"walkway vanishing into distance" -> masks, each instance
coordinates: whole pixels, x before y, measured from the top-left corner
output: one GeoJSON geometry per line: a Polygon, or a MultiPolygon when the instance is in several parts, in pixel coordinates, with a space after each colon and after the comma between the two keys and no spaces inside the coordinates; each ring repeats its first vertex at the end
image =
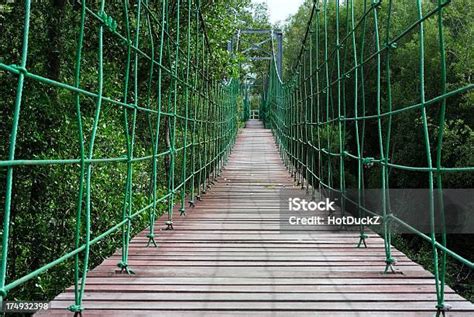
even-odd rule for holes
{"type": "MultiPolygon", "coordinates": [[[[334,232],[323,226],[313,233],[283,234],[279,232],[278,204],[280,187],[293,187],[293,181],[281,161],[270,130],[264,129],[260,121],[250,120],[239,136],[228,163],[216,184],[187,215],[176,220],[173,231],[164,231],[165,216],[156,222],[158,248],[147,247],[146,230],[131,240],[129,265],[134,269],[135,275],[120,274],[116,265],[120,258],[120,250],[89,273],[84,300],[84,316],[288,316],[329,316],[431,316],[436,303],[436,294],[432,275],[397,250],[392,251],[398,261],[395,274],[382,274],[385,264],[383,240],[377,234],[369,234],[368,248],[356,248],[360,232],[334,232]]],[[[75,301],[72,286],[52,301],[50,310],[37,315],[68,316],[73,314],[65,309],[75,301]]],[[[447,288],[445,301],[454,307],[449,316],[473,316],[474,305],[447,288]]]]}

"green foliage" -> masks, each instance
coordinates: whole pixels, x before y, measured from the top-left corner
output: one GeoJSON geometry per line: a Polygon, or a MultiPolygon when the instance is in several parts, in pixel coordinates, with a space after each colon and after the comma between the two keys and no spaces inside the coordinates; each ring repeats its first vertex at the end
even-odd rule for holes
{"type": "MultiPolygon", "coordinates": [[[[474,132],[470,126],[465,123],[461,118],[456,120],[449,120],[444,129],[444,142],[443,161],[446,162],[446,166],[453,167],[474,166],[473,143],[474,145],[474,132]]],[[[454,188],[472,188],[474,185],[474,175],[471,173],[459,173],[457,174],[449,174],[445,176],[445,181],[454,188]]]]}

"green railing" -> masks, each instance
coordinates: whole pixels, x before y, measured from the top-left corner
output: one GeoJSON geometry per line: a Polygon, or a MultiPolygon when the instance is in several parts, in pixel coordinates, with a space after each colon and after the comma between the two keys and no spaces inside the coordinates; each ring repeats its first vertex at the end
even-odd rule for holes
{"type": "Polygon", "coordinates": [[[122,230],[122,250],[119,268],[129,274],[134,273],[127,264],[132,222],[146,213],[149,224],[148,244],[156,246],[154,226],[159,204],[167,205],[167,229],[173,229],[173,212],[175,204],[179,204],[181,213],[185,212],[187,194],[191,198],[190,205],[206,190],[208,183],[216,177],[224,163],[235,140],[238,116],[236,103],[240,85],[236,80],[224,84],[221,78],[213,77],[214,59],[206,34],[205,22],[200,10],[200,2],[191,0],[154,2],[146,0],[136,0],[132,9],[130,1],[108,4],[104,0],[92,3],[81,1],[76,7],[79,24],[69,26],[77,30],[74,78],[73,83],[51,79],[29,70],[29,42],[36,35],[30,30],[33,1],[24,0],[21,58],[17,63],[4,63],[5,59],[0,60],[0,74],[16,80],[16,94],[12,108],[8,158],[0,161],[0,169],[6,169],[6,178],[0,274],[0,297],[5,298],[10,291],[67,260],[74,259],[75,304],[70,307],[70,311],[79,312],[83,310],[82,302],[86,281],[91,246],[122,230]],[[59,255],[55,260],[14,279],[8,279],[9,259],[11,216],[15,201],[12,193],[16,170],[25,167],[32,169],[44,166],[68,165],[76,168],[77,174],[68,176],[78,182],[75,230],[75,243],[66,254],[59,255]],[[15,155],[23,104],[29,93],[25,88],[25,82],[39,82],[44,93],[58,88],[74,95],[70,106],[76,110],[77,138],[77,157],[25,158],[17,159],[15,155]],[[94,191],[94,171],[107,164],[126,166],[126,180],[123,192],[123,205],[109,207],[122,210],[122,217],[109,225],[106,231],[95,235],[91,233],[94,191]],[[124,155],[105,157],[95,154],[97,140],[101,133],[103,109],[120,109],[123,113],[124,155]],[[113,74],[106,73],[111,53],[103,48],[112,40],[119,44],[114,49],[125,51],[123,82],[123,94],[110,96],[104,89],[104,82],[108,82],[113,74]],[[86,42],[92,37],[97,40],[96,86],[83,85],[84,51],[95,47],[86,42]],[[148,202],[145,207],[134,207],[135,187],[142,185],[143,175],[135,177],[136,164],[149,164],[147,177],[149,184],[148,202]],[[148,131],[148,143],[144,146],[137,133],[138,125],[148,131]],[[93,117],[89,118],[81,106],[92,99],[93,117]],[[159,183],[164,177],[166,189],[164,195],[159,183]],[[135,147],[138,141],[143,149],[138,155],[135,147]],[[90,124],[85,128],[86,121],[90,124]]]}
{"type": "MultiPolygon", "coordinates": [[[[445,227],[435,228],[435,220],[441,220],[444,224],[444,209],[440,215],[440,219],[435,219],[434,206],[437,200],[442,199],[443,181],[446,175],[456,173],[473,173],[474,166],[446,167],[442,159],[443,137],[446,121],[447,101],[466,93],[474,88],[474,84],[467,84],[449,91],[447,83],[446,51],[444,37],[444,12],[450,1],[418,1],[406,2],[401,10],[397,5],[397,1],[364,0],[330,1],[314,1],[311,11],[301,50],[292,71],[295,75],[283,83],[276,70],[276,61],[271,65],[266,109],[268,123],[273,130],[276,140],[285,163],[298,183],[315,191],[332,193],[344,198],[339,202],[343,213],[349,203],[356,206],[360,216],[381,214],[366,207],[362,198],[367,176],[376,177],[380,185],[385,251],[386,273],[393,269],[394,259],[391,251],[392,225],[396,224],[428,241],[432,246],[433,262],[438,311],[443,311],[448,308],[444,300],[447,254],[472,269],[474,264],[447,247],[447,236],[445,227]],[[391,171],[403,171],[424,179],[429,195],[430,234],[423,233],[401,219],[391,210],[389,192],[391,171]],[[393,101],[392,88],[395,83],[391,59],[400,45],[413,45],[417,45],[416,54],[409,57],[417,65],[418,83],[415,91],[418,101],[411,104],[398,104],[393,101]],[[419,116],[422,137],[408,142],[423,144],[425,160],[419,164],[413,165],[397,163],[397,158],[392,157],[391,135],[396,120],[407,119],[403,116],[419,116]],[[426,55],[424,31],[428,22],[436,32],[437,56],[439,71],[439,87],[429,98],[425,86],[426,55]],[[405,11],[407,6],[414,18],[410,24],[394,29],[392,23],[405,11]],[[356,199],[347,194],[348,166],[355,167],[353,185],[359,194],[356,199]],[[431,135],[433,131],[429,128],[428,113],[438,127],[435,142],[431,135]],[[376,139],[376,148],[368,148],[367,140],[371,136],[376,139]]],[[[358,247],[366,246],[366,228],[361,226],[358,247]]]]}

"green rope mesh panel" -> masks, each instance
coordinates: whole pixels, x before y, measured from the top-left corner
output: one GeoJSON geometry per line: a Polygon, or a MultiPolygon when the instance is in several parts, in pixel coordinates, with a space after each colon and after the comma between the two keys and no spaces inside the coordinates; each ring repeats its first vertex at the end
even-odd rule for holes
{"type": "Polygon", "coordinates": [[[119,18],[108,12],[109,5],[104,0],[91,4],[83,0],[78,5],[79,25],[70,26],[77,29],[74,83],[61,82],[29,70],[29,40],[36,35],[30,31],[32,6],[36,4],[30,0],[25,0],[21,55],[17,64],[0,63],[0,70],[11,75],[17,81],[7,159],[0,161],[0,168],[6,169],[6,185],[0,273],[0,294],[3,298],[14,288],[36,277],[47,270],[74,257],[75,303],[70,309],[76,312],[81,312],[91,247],[116,232],[122,231],[122,246],[121,259],[118,265],[124,272],[133,273],[128,265],[128,253],[133,221],[147,213],[149,221],[148,245],[156,245],[154,227],[159,204],[167,204],[168,226],[172,230],[174,204],[179,203],[181,213],[185,213],[187,193],[193,202],[217,175],[229,153],[237,133],[237,98],[240,84],[234,80],[224,84],[221,78],[213,77],[213,57],[205,29],[205,22],[200,10],[200,2],[196,0],[163,1],[156,3],[146,0],[137,0],[132,8],[129,1],[113,4],[119,18]],[[14,280],[8,280],[9,248],[12,238],[9,234],[13,198],[12,191],[16,169],[27,166],[34,168],[41,165],[78,165],[78,175],[69,175],[78,180],[76,211],[75,246],[57,259],[14,280]],[[26,81],[42,83],[43,90],[60,89],[73,93],[77,124],[78,157],[53,157],[45,159],[16,159],[15,152],[23,105],[28,92],[24,87],[26,81]],[[123,195],[122,218],[110,223],[107,230],[95,235],[91,233],[94,187],[94,170],[108,164],[121,164],[126,166],[126,180],[123,195]],[[124,155],[105,157],[96,155],[96,141],[101,135],[101,122],[105,107],[120,109],[123,113],[124,155]],[[104,89],[104,83],[111,74],[107,72],[109,54],[104,51],[107,41],[116,41],[126,54],[123,79],[123,95],[109,95],[104,89]],[[83,85],[84,48],[91,33],[97,40],[96,87],[83,85]],[[151,184],[146,207],[135,207],[134,194],[143,176],[135,173],[137,165],[147,161],[151,167],[148,177],[151,184]],[[138,122],[148,125],[150,143],[145,154],[137,151],[136,146],[144,136],[136,134],[138,122]],[[86,99],[92,99],[95,108],[93,118],[85,118],[83,105],[86,99]],[[165,193],[158,186],[163,178],[167,179],[165,193]],[[92,122],[90,130],[85,128],[85,121],[92,122]]]}
{"type": "MultiPolygon", "coordinates": [[[[267,123],[272,129],[283,159],[298,184],[318,192],[337,193],[341,198],[341,210],[343,214],[348,203],[355,204],[361,216],[379,213],[365,207],[361,198],[365,184],[364,179],[369,175],[378,179],[382,193],[383,234],[385,247],[386,273],[395,261],[391,252],[392,223],[397,223],[431,243],[433,251],[433,262],[437,296],[437,309],[445,310],[444,293],[446,270],[446,256],[450,255],[472,269],[474,264],[446,247],[446,233],[443,227],[441,235],[436,236],[434,207],[436,199],[442,199],[435,192],[443,189],[443,179],[446,174],[474,171],[474,166],[444,167],[442,159],[443,136],[448,99],[465,93],[474,88],[473,83],[450,91],[446,83],[446,55],[443,27],[443,12],[450,1],[437,0],[432,3],[420,0],[404,3],[414,18],[413,23],[401,29],[393,29],[392,20],[398,18],[396,1],[364,0],[331,1],[324,0],[313,3],[300,54],[292,70],[292,77],[284,83],[278,75],[275,61],[271,66],[266,104],[267,123]],[[390,188],[390,170],[424,173],[429,194],[430,235],[420,232],[391,213],[388,192],[390,188]],[[418,96],[418,101],[412,104],[396,105],[391,89],[395,83],[392,78],[392,57],[396,52],[398,43],[413,37],[418,47],[418,54],[409,58],[417,62],[418,86],[414,94],[418,96]],[[409,141],[424,144],[424,161],[415,166],[400,163],[392,156],[391,132],[396,121],[407,115],[419,116],[421,120],[421,139],[409,141]],[[436,95],[427,96],[425,74],[426,64],[424,31],[427,23],[432,23],[437,33],[440,82],[436,95]],[[355,179],[352,183],[359,193],[359,198],[355,200],[347,195],[348,165],[356,167],[355,179]],[[427,112],[435,107],[439,108],[435,119],[439,127],[435,141],[431,138],[427,112]],[[367,138],[376,139],[379,148],[367,149],[367,138]]],[[[366,246],[366,228],[361,225],[359,246],[366,246]]],[[[444,220],[444,210],[440,216],[444,220]]]]}

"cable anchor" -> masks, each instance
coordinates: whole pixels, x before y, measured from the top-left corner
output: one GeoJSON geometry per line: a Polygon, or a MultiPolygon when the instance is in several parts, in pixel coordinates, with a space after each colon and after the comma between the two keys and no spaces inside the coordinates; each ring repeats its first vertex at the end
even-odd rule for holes
{"type": "Polygon", "coordinates": [[[395,259],[390,257],[385,260],[386,266],[384,272],[384,274],[388,273],[389,269],[390,271],[390,273],[395,273],[394,265],[396,264],[396,260],[395,259]]]}
{"type": "Polygon", "coordinates": [[[153,234],[148,234],[147,236],[149,239],[147,243],[147,247],[149,247],[152,242],[154,246],[154,247],[158,247],[154,238],[156,236],[153,234]]]}
{"type": "Polygon", "coordinates": [[[173,226],[173,222],[171,221],[167,221],[164,223],[168,226],[164,229],[167,230],[174,230],[173,226]]]}
{"type": "Polygon", "coordinates": [[[122,262],[120,262],[116,265],[121,269],[120,272],[121,273],[125,272],[129,275],[134,275],[135,273],[134,271],[129,268],[128,264],[121,261],[122,262]]]}
{"type": "Polygon", "coordinates": [[[362,247],[361,246],[362,243],[366,249],[367,247],[366,240],[368,237],[368,235],[364,233],[362,233],[361,232],[359,241],[357,247],[358,248],[362,247]]]}

